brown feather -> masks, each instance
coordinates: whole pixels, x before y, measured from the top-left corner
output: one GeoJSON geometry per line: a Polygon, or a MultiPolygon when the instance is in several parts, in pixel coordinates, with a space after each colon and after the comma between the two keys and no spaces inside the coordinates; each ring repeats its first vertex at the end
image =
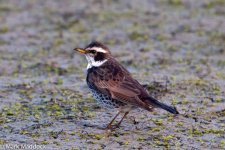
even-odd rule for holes
{"type": "Polygon", "coordinates": [[[90,78],[91,82],[97,87],[99,91],[103,92],[105,94],[110,94],[112,98],[118,100],[127,104],[129,104],[140,107],[149,110],[151,109],[149,105],[149,104],[142,100],[142,97],[148,97],[147,93],[140,83],[133,79],[127,70],[112,58],[109,60],[104,64],[100,67],[96,68],[96,70],[92,74],[96,74],[90,78]]]}

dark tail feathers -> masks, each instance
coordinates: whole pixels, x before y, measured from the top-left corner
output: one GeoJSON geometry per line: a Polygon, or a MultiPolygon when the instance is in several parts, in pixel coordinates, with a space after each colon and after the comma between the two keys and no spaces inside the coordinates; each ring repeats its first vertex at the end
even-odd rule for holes
{"type": "Polygon", "coordinates": [[[166,105],[167,104],[162,103],[155,99],[151,97],[146,98],[149,100],[150,104],[154,105],[153,106],[161,108],[171,113],[175,114],[179,114],[179,113],[175,107],[166,105]]]}

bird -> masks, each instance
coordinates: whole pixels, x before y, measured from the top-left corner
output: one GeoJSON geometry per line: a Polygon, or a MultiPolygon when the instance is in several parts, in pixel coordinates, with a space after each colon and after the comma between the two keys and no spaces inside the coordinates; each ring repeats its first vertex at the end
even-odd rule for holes
{"type": "Polygon", "coordinates": [[[87,67],[86,80],[87,85],[91,92],[93,97],[97,102],[101,106],[112,111],[116,109],[118,112],[115,116],[106,127],[105,129],[110,130],[114,129],[119,127],[123,120],[128,114],[132,110],[137,108],[141,108],[148,111],[153,111],[153,108],[160,108],[165,110],[173,114],[179,114],[176,108],[163,103],[149,95],[148,91],[138,81],[132,77],[131,73],[114,58],[111,52],[107,46],[100,42],[96,41],[92,41],[91,43],[84,48],[75,48],[74,50],[80,53],[85,55],[88,63],[87,67]],[[112,124],[121,113],[123,115],[120,121],[115,125],[112,124]]]}

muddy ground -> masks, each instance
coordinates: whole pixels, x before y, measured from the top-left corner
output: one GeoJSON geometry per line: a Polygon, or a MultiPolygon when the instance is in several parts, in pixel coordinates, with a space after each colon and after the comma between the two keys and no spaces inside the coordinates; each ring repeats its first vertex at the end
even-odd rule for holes
{"type": "Polygon", "coordinates": [[[144,0],[140,1],[130,0],[103,1],[97,0],[81,1],[66,0],[62,1],[50,0],[31,0],[27,1],[9,0],[0,0],[0,138],[1,150],[7,144],[33,144],[44,145],[44,149],[225,149],[225,143],[225,8],[225,0],[203,0],[199,1],[193,0],[144,0]],[[93,40],[98,40],[103,42],[111,49],[114,56],[143,84],[147,84],[148,89],[151,94],[165,103],[175,105],[182,115],[174,116],[162,110],[156,109],[153,113],[138,109],[131,112],[120,128],[112,132],[109,137],[105,137],[104,130],[98,129],[107,125],[116,112],[104,110],[96,104],[88,90],[85,81],[85,69],[87,64],[85,58],[73,52],[73,47],[83,47],[93,40]]]}

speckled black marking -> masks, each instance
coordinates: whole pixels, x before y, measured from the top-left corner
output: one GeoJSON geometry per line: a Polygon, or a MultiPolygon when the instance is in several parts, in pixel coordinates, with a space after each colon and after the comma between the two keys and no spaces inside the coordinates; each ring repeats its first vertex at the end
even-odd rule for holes
{"type": "Polygon", "coordinates": [[[99,69],[96,67],[92,67],[87,70],[87,76],[86,81],[89,88],[92,94],[94,99],[96,100],[99,105],[105,108],[110,109],[118,108],[122,105],[126,105],[124,103],[115,99],[112,99],[110,95],[107,95],[100,92],[95,85],[92,84],[89,80],[91,73],[92,75],[94,74],[98,74],[95,72],[99,69]]]}

